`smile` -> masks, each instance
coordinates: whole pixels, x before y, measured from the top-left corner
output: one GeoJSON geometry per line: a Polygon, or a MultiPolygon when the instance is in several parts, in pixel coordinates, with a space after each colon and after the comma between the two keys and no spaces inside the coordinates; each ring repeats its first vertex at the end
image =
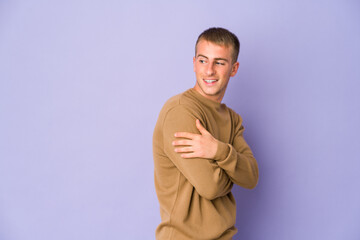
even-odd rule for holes
{"type": "Polygon", "coordinates": [[[212,79],[205,79],[203,80],[207,83],[213,83],[217,81],[218,80],[212,79]]]}

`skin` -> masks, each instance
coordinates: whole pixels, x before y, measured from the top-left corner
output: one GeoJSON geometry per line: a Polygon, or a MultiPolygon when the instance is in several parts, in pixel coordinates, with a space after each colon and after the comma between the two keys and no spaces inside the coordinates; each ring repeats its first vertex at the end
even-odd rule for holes
{"type": "Polygon", "coordinates": [[[175,133],[175,138],[185,138],[181,140],[176,140],[172,142],[175,147],[175,152],[182,153],[181,156],[183,158],[197,158],[195,157],[202,158],[213,159],[216,153],[218,144],[218,140],[216,139],[203,127],[198,119],[196,119],[196,126],[201,134],[195,134],[187,132],[179,132],[175,133]],[[184,147],[176,147],[180,145],[184,147]]]}
{"type": "MultiPolygon", "coordinates": [[[[196,77],[196,83],[194,87],[195,90],[208,99],[221,103],[225,93],[230,77],[235,76],[239,67],[239,63],[232,60],[232,47],[222,45],[218,45],[202,39],[197,45],[196,50],[196,55],[193,59],[194,70],[196,77]],[[211,83],[204,81],[206,80],[212,80],[211,83]]],[[[175,133],[175,138],[183,138],[172,142],[175,152],[181,153],[181,157],[186,158],[201,158],[214,159],[218,145],[218,140],[216,139],[203,127],[198,119],[196,119],[196,126],[200,133],[201,134],[197,134],[186,132],[179,132],[175,133]]]]}
{"type": "Polygon", "coordinates": [[[196,77],[196,83],[194,89],[200,93],[200,94],[209,99],[220,103],[224,96],[230,77],[234,77],[237,72],[239,66],[238,62],[233,63],[232,56],[232,47],[222,45],[218,45],[204,40],[200,40],[197,46],[196,56],[193,59],[194,70],[196,77]],[[212,83],[208,83],[204,80],[216,80],[212,83]]]}

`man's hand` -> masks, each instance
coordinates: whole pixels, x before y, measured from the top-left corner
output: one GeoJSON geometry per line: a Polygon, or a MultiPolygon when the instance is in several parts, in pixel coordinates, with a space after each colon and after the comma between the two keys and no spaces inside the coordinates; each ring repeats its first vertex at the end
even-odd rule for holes
{"type": "Polygon", "coordinates": [[[176,140],[171,143],[175,146],[183,146],[181,147],[176,147],[175,152],[182,153],[180,157],[187,158],[197,158],[195,157],[213,159],[216,153],[218,145],[218,140],[216,139],[203,127],[198,119],[196,119],[196,126],[201,134],[197,134],[186,132],[179,132],[175,133],[175,138],[187,138],[182,140],[176,140]]]}

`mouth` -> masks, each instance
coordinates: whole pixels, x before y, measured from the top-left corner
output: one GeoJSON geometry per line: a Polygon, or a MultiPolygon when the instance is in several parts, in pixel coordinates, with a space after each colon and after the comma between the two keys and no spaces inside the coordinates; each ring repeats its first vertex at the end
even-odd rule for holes
{"type": "Polygon", "coordinates": [[[215,79],[203,79],[204,82],[208,85],[213,85],[219,80],[215,79]]]}

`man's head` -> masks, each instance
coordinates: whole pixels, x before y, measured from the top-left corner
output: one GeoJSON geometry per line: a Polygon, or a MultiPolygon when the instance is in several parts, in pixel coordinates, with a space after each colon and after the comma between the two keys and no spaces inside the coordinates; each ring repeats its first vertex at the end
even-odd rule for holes
{"type": "Polygon", "coordinates": [[[194,69],[196,76],[196,82],[194,89],[202,95],[207,98],[217,102],[221,102],[224,96],[230,77],[234,77],[237,72],[239,65],[237,59],[239,48],[239,42],[236,36],[227,30],[220,28],[211,28],[202,33],[199,37],[196,44],[196,53],[193,59],[194,69]]]}
{"type": "Polygon", "coordinates": [[[238,62],[237,61],[240,48],[240,43],[236,35],[226,29],[222,28],[209,28],[200,34],[197,40],[195,47],[195,55],[196,57],[198,43],[202,40],[203,40],[219,45],[227,47],[230,47],[232,50],[232,63],[238,62]]]}

